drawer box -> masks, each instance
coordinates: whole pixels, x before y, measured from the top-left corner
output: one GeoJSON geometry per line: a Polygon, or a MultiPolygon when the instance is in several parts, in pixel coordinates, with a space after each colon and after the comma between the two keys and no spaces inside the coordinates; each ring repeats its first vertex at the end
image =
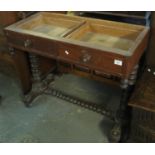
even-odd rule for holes
{"type": "Polygon", "coordinates": [[[30,52],[34,52],[38,54],[56,58],[57,59],[61,59],[71,63],[76,63],[80,65],[86,66],[92,69],[101,71],[109,73],[115,76],[118,76],[124,78],[128,78],[130,74],[135,66],[139,61],[147,45],[149,28],[142,26],[121,23],[108,21],[104,20],[100,20],[66,15],[40,12],[24,20],[14,24],[6,28],[5,29],[6,34],[10,45],[15,47],[30,52]],[[10,33],[14,33],[13,35],[9,35],[10,33]]]}
{"type": "Polygon", "coordinates": [[[66,45],[61,44],[59,48],[59,59],[61,59],[70,62],[75,63],[79,63],[77,64],[83,65],[95,70],[99,70],[108,73],[112,70],[115,74],[120,75],[122,74],[123,64],[123,57],[116,57],[114,60],[114,58],[107,55],[101,51],[100,51],[93,49],[81,47],[73,45],[65,44],[66,45]]]}
{"type": "Polygon", "coordinates": [[[57,52],[55,44],[55,42],[47,39],[45,38],[38,38],[33,36],[20,34],[18,33],[14,34],[14,32],[8,32],[7,34],[7,38],[9,42],[13,47],[26,51],[30,52],[31,51],[37,53],[41,53],[41,55],[49,55],[54,57],[57,56],[57,52]]]}
{"type": "Polygon", "coordinates": [[[113,73],[111,72],[112,70],[114,75],[121,76],[123,73],[124,61],[123,57],[118,57],[116,56],[115,58],[104,54],[104,56],[101,52],[101,54],[98,54],[99,60],[97,63],[97,69],[101,71],[104,71],[105,73],[113,73]]]}
{"type": "Polygon", "coordinates": [[[12,44],[13,46],[17,46],[19,48],[26,48],[24,47],[24,43],[27,39],[27,36],[25,35],[12,32],[7,32],[6,34],[8,42],[12,44]]]}
{"type": "Polygon", "coordinates": [[[59,48],[59,58],[64,60],[69,61],[76,63],[82,64],[86,66],[92,67],[97,65],[97,63],[99,60],[99,58],[98,53],[97,53],[86,48],[70,45],[69,44],[67,45],[63,45],[61,44],[59,48]]]}

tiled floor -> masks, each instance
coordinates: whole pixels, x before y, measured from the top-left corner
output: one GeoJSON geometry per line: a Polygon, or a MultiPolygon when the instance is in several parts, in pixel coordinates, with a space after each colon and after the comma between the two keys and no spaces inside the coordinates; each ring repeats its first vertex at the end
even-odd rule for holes
{"type": "MultiPolygon", "coordinates": [[[[0,77],[0,93],[3,97],[2,101],[2,105],[0,107],[0,142],[88,142],[92,142],[96,143],[101,142],[108,142],[108,133],[113,123],[108,119],[100,114],[94,112],[51,96],[42,95],[35,99],[31,108],[26,108],[22,101],[22,95],[16,79],[5,75],[4,76],[1,72],[0,77]]],[[[120,89],[113,87],[112,89],[108,86],[104,84],[86,79],[71,75],[64,75],[61,77],[57,78],[54,84],[56,87],[69,93],[91,101],[97,102],[101,102],[106,103],[108,107],[116,109],[119,102],[120,93],[120,89]]]]}

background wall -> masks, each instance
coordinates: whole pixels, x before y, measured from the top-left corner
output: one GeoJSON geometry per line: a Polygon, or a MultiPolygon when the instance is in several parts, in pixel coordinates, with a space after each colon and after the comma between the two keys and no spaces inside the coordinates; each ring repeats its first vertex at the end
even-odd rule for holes
{"type": "Polygon", "coordinates": [[[151,27],[150,39],[149,44],[148,53],[147,57],[148,65],[153,66],[154,69],[155,67],[155,12],[152,12],[151,27]]]}

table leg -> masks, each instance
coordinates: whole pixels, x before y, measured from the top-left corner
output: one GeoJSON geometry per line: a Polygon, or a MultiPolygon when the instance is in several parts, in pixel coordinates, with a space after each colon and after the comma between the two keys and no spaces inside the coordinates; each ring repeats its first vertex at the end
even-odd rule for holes
{"type": "Polygon", "coordinates": [[[26,106],[28,107],[32,105],[32,101],[38,96],[43,93],[45,89],[47,89],[49,81],[51,82],[51,80],[53,80],[52,76],[50,76],[50,73],[47,79],[46,80],[42,80],[41,75],[41,70],[39,64],[39,57],[37,55],[33,54],[29,54],[29,58],[31,67],[32,77],[33,77],[32,88],[31,92],[24,96],[24,100],[23,100],[26,106]]]}
{"type": "Polygon", "coordinates": [[[130,75],[128,79],[122,79],[121,84],[122,93],[119,107],[116,113],[114,126],[113,127],[110,134],[110,140],[113,142],[122,142],[126,140],[128,136],[129,129],[130,115],[130,109],[128,107],[128,100],[132,92],[136,81],[137,75],[138,66],[137,64],[134,68],[133,72],[130,75]]]}
{"type": "Polygon", "coordinates": [[[0,106],[1,104],[2,97],[0,95],[0,106]]]}

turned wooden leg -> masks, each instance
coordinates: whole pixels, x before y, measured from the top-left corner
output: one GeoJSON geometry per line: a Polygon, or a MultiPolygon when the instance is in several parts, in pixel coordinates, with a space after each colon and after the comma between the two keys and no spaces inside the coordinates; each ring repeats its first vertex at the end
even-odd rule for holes
{"type": "Polygon", "coordinates": [[[0,106],[1,104],[2,97],[0,95],[0,106]]]}
{"type": "Polygon", "coordinates": [[[131,107],[129,106],[128,105],[129,98],[131,97],[132,93],[134,90],[137,79],[139,66],[137,64],[134,68],[133,72],[131,73],[129,77],[129,81],[128,86],[129,84],[128,89],[128,94],[126,104],[127,102],[126,109],[124,116],[125,120],[122,129],[123,127],[123,130],[121,138],[121,142],[122,142],[126,141],[129,137],[130,133],[131,121],[131,107]]]}
{"type": "Polygon", "coordinates": [[[110,138],[111,142],[122,142],[126,140],[128,136],[129,127],[130,117],[130,109],[128,107],[128,100],[134,87],[136,81],[137,75],[138,65],[136,65],[132,73],[130,74],[129,79],[122,79],[121,84],[122,93],[119,107],[116,113],[115,122],[110,134],[110,138]]]}
{"type": "Polygon", "coordinates": [[[33,54],[29,54],[29,58],[31,67],[31,71],[33,79],[32,88],[31,92],[24,96],[24,102],[27,107],[29,107],[34,99],[39,95],[40,95],[43,89],[43,84],[41,80],[41,73],[39,63],[39,59],[37,55],[33,54]]]}
{"type": "Polygon", "coordinates": [[[54,79],[54,76],[53,75],[49,73],[47,77],[43,80],[41,76],[41,69],[39,63],[40,65],[39,60],[39,56],[38,56],[34,54],[29,54],[29,56],[31,68],[32,78],[33,76],[32,88],[31,92],[24,96],[24,100],[23,100],[26,106],[26,107],[30,107],[32,105],[32,101],[38,96],[44,93],[47,88],[48,90],[48,86],[50,82],[51,83],[54,79]]]}
{"type": "Polygon", "coordinates": [[[123,79],[121,82],[121,87],[122,91],[120,103],[118,110],[117,109],[115,118],[114,122],[114,125],[110,133],[110,137],[109,137],[111,142],[119,142],[121,138],[122,130],[122,124],[124,120],[124,113],[126,109],[128,92],[128,79],[123,79]]]}

